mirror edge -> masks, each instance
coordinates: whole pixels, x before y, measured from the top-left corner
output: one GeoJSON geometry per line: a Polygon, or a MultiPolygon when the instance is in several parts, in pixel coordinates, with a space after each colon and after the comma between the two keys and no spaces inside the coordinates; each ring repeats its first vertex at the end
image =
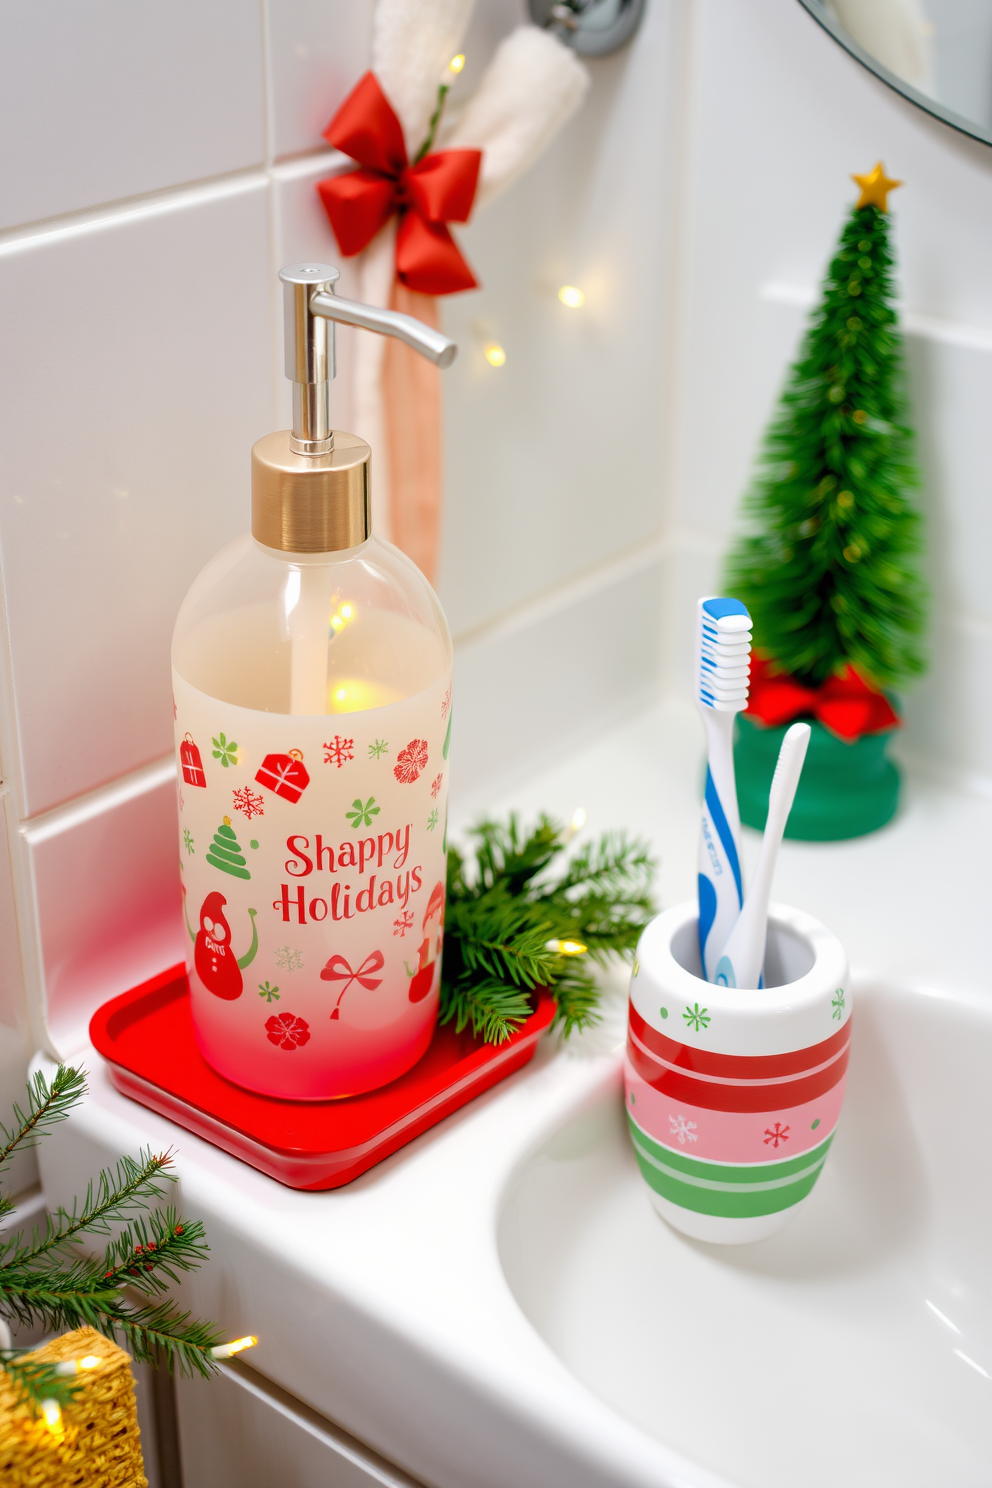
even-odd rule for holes
{"type": "Polygon", "coordinates": [[[857,43],[826,10],[821,0],[797,0],[817,24],[833,38],[840,46],[891,89],[917,106],[932,117],[950,126],[959,132],[986,144],[992,145],[992,131],[942,105],[936,100],[918,90],[881,64],[857,43]]]}

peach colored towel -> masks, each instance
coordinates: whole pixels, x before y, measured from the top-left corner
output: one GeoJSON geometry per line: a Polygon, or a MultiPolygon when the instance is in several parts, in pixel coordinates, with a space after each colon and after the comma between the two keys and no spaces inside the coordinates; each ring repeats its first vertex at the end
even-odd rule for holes
{"type": "MultiPolygon", "coordinates": [[[[392,338],[385,338],[382,377],[385,432],[390,482],[391,540],[415,562],[430,582],[435,584],[441,516],[441,394],[439,370],[412,349],[392,338]]],[[[390,301],[390,308],[411,315],[437,329],[439,324],[437,299],[411,290],[394,280],[390,301]]]]}

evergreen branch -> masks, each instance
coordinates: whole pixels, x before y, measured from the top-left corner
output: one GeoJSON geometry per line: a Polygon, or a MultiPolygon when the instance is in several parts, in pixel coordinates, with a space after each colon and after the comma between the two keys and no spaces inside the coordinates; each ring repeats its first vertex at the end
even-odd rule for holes
{"type": "Polygon", "coordinates": [[[631,951],[655,910],[649,890],[655,865],[646,846],[611,833],[576,853],[557,878],[551,877],[551,864],[565,849],[568,838],[560,826],[543,814],[528,832],[512,814],[504,823],[484,819],[470,833],[475,845],[475,864],[470,866],[460,852],[449,848],[446,934],[441,993],[440,1022],[453,1022],[459,1033],[467,1026],[490,1042],[501,1042],[513,1033],[533,1010],[526,992],[546,987],[557,1002],[555,1022],[566,1036],[595,1022],[599,993],[589,962],[631,951]],[[586,948],[587,959],[559,953],[556,941],[576,940],[586,948]]]}
{"type": "Polygon", "coordinates": [[[532,1002],[526,991],[489,975],[469,981],[449,984],[438,1021],[443,1025],[453,1021],[458,1034],[470,1023],[473,1035],[489,1043],[499,1044],[509,1038],[533,1012],[532,1002]]]}
{"type": "Polygon", "coordinates": [[[59,1206],[54,1215],[47,1216],[45,1231],[40,1235],[36,1230],[29,1245],[17,1245],[20,1235],[0,1248],[0,1261],[4,1266],[23,1267],[34,1265],[51,1252],[62,1250],[82,1234],[109,1234],[113,1222],[146,1207],[151,1199],[161,1197],[164,1192],[162,1182],[175,1182],[174,1176],[166,1171],[172,1164],[171,1152],[155,1155],[145,1149],[136,1160],[126,1155],[118,1161],[115,1171],[103,1170],[99,1176],[95,1190],[91,1180],[80,1210],[75,1200],[71,1211],[59,1206]]]}
{"type": "Polygon", "coordinates": [[[10,1128],[0,1123],[0,1172],[4,1168],[17,1148],[34,1146],[41,1136],[66,1117],[85,1092],[86,1086],[84,1072],[60,1064],[49,1087],[42,1072],[36,1072],[28,1086],[28,1108],[26,1113],[16,1102],[13,1107],[15,1126],[10,1128]]]}
{"type": "Polygon", "coordinates": [[[107,1248],[103,1262],[103,1281],[113,1286],[129,1286],[143,1292],[159,1294],[168,1290],[167,1279],[178,1284],[182,1275],[196,1269],[207,1257],[208,1249],[202,1224],[181,1219],[176,1210],[170,1207],[164,1211],[152,1211],[146,1221],[140,1218],[131,1222],[120,1236],[107,1248]]]}
{"type": "Polygon", "coordinates": [[[118,1335],[136,1360],[166,1367],[171,1374],[178,1367],[181,1374],[190,1377],[197,1373],[208,1378],[217,1368],[210,1351],[222,1341],[223,1335],[214,1324],[192,1321],[189,1311],[178,1311],[173,1304],[167,1302],[138,1308],[122,1305],[106,1314],[101,1331],[118,1341],[118,1335]]]}
{"type": "Polygon", "coordinates": [[[563,1037],[568,1038],[574,1030],[581,1031],[598,1023],[600,1019],[598,1008],[600,993],[588,964],[584,964],[577,958],[562,958],[565,963],[554,985],[554,993],[557,1005],[552,1027],[561,1026],[563,1037]]]}
{"type": "Polygon", "coordinates": [[[62,1407],[69,1405],[80,1389],[82,1383],[78,1378],[59,1374],[55,1363],[41,1361],[29,1356],[28,1350],[0,1350],[0,1367],[14,1386],[24,1404],[36,1410],[40,1408],[43,1401],[53,1399],[62,1407]]]}

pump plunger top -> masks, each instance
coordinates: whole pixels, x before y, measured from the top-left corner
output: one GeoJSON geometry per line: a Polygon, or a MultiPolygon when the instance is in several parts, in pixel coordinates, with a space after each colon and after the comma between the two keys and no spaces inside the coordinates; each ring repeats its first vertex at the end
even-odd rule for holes
{"type": "Polygon", "coordinates": [[[252,533],[261,544],[287,552],[311,553],[336,551],[363,543],[371,531],[369,445],[355,436],[331,430],[329,420],[329,382],[335,375],[334,321],[396,337],[442,368],[451,365],[458,347],[441,333],[408,315],[343,299],[333,292],[340,272],[332,266],[307,263],[280,270],[284,290],[285,371],[293,386],[293,429],[264,436],[252,449],[252,533]]]}

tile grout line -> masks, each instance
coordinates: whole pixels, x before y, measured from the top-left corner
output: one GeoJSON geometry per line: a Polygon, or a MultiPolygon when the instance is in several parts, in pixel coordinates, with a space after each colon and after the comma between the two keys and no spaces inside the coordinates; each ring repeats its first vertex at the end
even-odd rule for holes
{"type": "Polygon", "coordinates": [[[19,831],[27,846],[34,847],[162,787],[176,778],[175,754],[171,752],[151,763],[35,816],[21,820],[19,831]]]}
{"type": "Polygon", "coordinates": [[[252,189],[264,180],[271,182],[291,182],[319,169],[336,173],[353,163],[339,151],[326,147],[280,160],[267,158],[261,162],[241,169],[100,203],[71,212],[20,224],[0,230],[0,256],[10,256],[41,242],[80,236],[115,222],[156,215],[175,208],[225,198],[252,189]]]}
{"type": "Polygon", "coordinates": [[[269,182],[264,166],[256,165],[237,172],[144,194],[0,232],[0,258],[6,258],[33,249],[40,244],[70,240],[103,230],[110,224],[152,218],[188,206],[197,205],[245,194],[269,182]]]}

